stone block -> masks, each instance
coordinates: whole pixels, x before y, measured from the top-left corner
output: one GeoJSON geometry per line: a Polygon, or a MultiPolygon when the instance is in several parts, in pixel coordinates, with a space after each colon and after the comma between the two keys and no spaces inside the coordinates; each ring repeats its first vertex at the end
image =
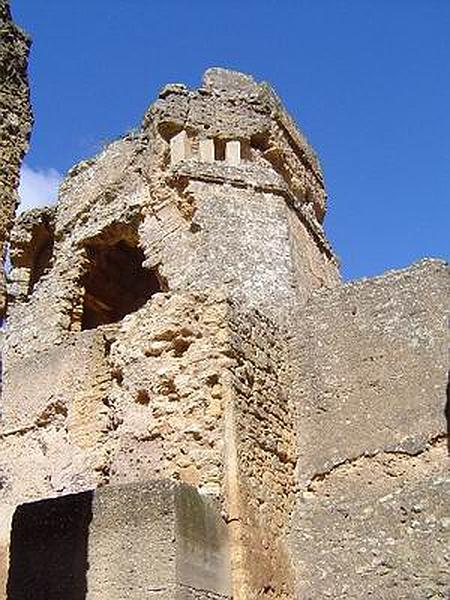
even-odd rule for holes
{"type": "Polygon", "coordinates": [[[174,136],[170,141],[170,152],[171,164],[175,164],[180,161],[186,159],[190,157],[190,143],[186,131],[183,130],[174,136]]]}
{"type": "Polygon", "coordinates": [[[448,367],[450,294],[450,273],[444,261],[424,260],[404,270],[391,272],[376,278],[352,283],[314,295],[300,316],[295,352],[297,371],[292,385],[297,413],[297,506],[292,515],[291,543],[297,572],[297,597],[315,599],[324,598],[421,600],[425,598],[448,598],[450,590],[447,562],[450,480],[448,476],[448,450],[447,446],[449,393],[448,367]]]}
{"type": "Polygon", "coordinates": [[[254,79],[249,75],[239,72],[221,68],[219,67],[212,67],[205,72],[203,76],[203,86],[207,89],[214,89],[223,92],[230,93],[255,94],[258,90],[258,85],[254,79]]]}
{"type": "Polygon", "coordinates": [[[420,455],[412,457],[400,454],[380,454],[374,457],[365,457],[336,468],[324,477],[315,481],[292,515],[292,543],[298,582],[296,597],[317,600],[325,598],[358,600],[362,598],[412,600],[450,597],[450,579],[448,569],[448,547],[450,528],[450,514],[449,510],[450,484],[446,443],[442,441],[420,455]]]}
{"type": "Polygon", "coordinates": [[[150,483],[107,487],[92,491],[20,505],[16,510],[12,522],[7,596],[8,600],[31,598],[35,600],[122,600],[127,597],[136,600],[152,598],[165,599],[209,598],[229,598],[229,560],[226,528],[212,502],[200,496],[193,488],[166,481],[156,481],[150,483]]]}
{"type": "Polygon", "coordinates": [[[74,336],[66,342],[30,356],[11,358],[6,356],[4,365],[1,432],[27,427],[42,426],[68,414],[71,424],[70,428],[79,439],[84,438],[82,445],[86,444],[86,436],[95,435],[95,419],[102,406],[96,401],[104,395],[105,382],[108,376],[108,371],[105,358],[105,344],[103,336],[97,331],[91,330],[74,336]]]}
{"type": "Polygon", "coordinates": [[[226,143],[225,152],[225,162],[231,166],[238,166],[241,161],[241,145],[240,141],[233,140],[226,143]]]}
{"type": "Polygon", "coordinates": [[[199,142],[199,157],[200,161],[212,163],[215,159],[215,155],[214,140],[210,139],[200,139],[199,142]]]}

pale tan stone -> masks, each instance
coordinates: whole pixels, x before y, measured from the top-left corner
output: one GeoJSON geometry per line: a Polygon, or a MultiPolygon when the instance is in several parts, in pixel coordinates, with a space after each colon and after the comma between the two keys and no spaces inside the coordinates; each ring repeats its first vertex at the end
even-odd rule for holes
{"type": "Polygon", "coordinates": [[[215,153],[214,140],[210,139],[199,139],[199,159],[204,162],[213,163],[215,159],[215,153]]]}
{"type": "Polygon", "coordinates": [[[241,159],[241,144],[239,140],[226,141],[225,152],[225,162],[231,166],[239,166],[241,159]]]}
{"type": "Polygon", "coordinates": [[[186,131],[182,131],[171,138],[170,143],[170,152],[171,164],[175,164],[190,157],[191,153],[190,142],[188,137],[186,131]]]}

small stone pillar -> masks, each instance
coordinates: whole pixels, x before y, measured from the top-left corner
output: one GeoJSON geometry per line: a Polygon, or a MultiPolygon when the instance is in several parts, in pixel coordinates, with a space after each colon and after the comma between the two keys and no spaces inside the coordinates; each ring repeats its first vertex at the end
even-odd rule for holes
{"type": "Polygon", "coordinates": [[[225,155],[225,160],[228,165],[235,166],[239,166],[241,159],[241,145],[240,141],[234,140],[226,142],[225,155]]]}
{"type": "Polygon", "coordinates": [[[172,165],[180,161],[191,157],[191,153],[190,141],[187,135],[186,131],[183,130],[174,136],[170,141],[170,161],[172,165]]]}
{"type": "Polygon", "coordinates": [[[214,140],[210,139],[200,139],[199,142],[199,157],[200,161],[205,162],[212,163],[215,159],[215,155],[214,140]]]}

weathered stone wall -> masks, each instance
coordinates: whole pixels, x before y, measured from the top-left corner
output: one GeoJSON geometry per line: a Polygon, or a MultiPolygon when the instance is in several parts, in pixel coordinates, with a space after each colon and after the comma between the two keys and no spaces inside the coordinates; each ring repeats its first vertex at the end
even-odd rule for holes
{"type": "Polygon", "coordinates": [[[292,303],[304,302],[315,287],[337,285],[339,280],[335,258],[322,230],[326,195],[318,161],[302,134],[298,132],[277,98],[267,85],[257,83],[248,76],[218,69],[211,69],[205,73],[202,88],[191,92],[183,86],[167,86],[144,118],[144,129],[155,151],[155,162],[144,170],[150,185],[150,194],[167,201],[144,220],[143,229],[149,266],[159,262],[170,286],[220,286],[249,306],[258,308],[276,320],[288,320],[292,303]],[[156,175],[170,160],[171,166],[163,180],[156,175]],[[188,223],[174,216],[174,205],[188,223]],[[186,256],[183,268],[179,266],[180,255],[186,256]],[[180,137],[180,143],[175,146],[171,142],[180,137]],[[173,198],[170,209],[166,204],[169,198],[173,198]],[[208,152],[202,150],[206,142],[208,152]],[[168,157],[168,140],[171,152],[168,157]]]}
{"type": "Polygon", "coordinates": [[[202,294],[158,294],[143,308],[125,318],[123,322],[80,332],[67,332],[57,344],[17,360],[5,373],[2,445],[3,500],[14,502],[25,499],[78,491],[103,483],[133,481],[172,476],[219,493],[223,474],[223,408],[221,375],[231,362],[226,354],[229,312],[227,303],[222,296],[202,294]],[[29,463],[30,451],[34,457],[33,464],[29,463]],[[13,401],[20,394],[21,403],[13,401]],[[25,370],[30,377],[22,377],[25,370]],[[27,472],[26,478],[19,475],[27,472]]]}
{"type": "Polygon", "coordinates": [[[141,130],[110,145],[98,156],[73,168],[61,186],[59,203],[55,209],[35,210],[20,217],[12,233],[9,332],[5,357],[5,372],[16,368],[23,357],[59,343],[68,332],[79,330],[85,294],[82,281],[89,261],[87,250],[88,245],[127,240],[143,249],[146,267],[156,272],[163,290],[220,288],[248,308],[257,307],[278,321],[287,321],[294,305],[305,302],[314,288],[337,285],[339,280],[334,256],[325,239],[317,213],[323,214],[325,193],[318,164],[302,136],[293,134],[289,119],[265,87],[237,74],[224,75],[213,70],[205,79],[204,87],[199,91],[189,92],[176,86],[163,91],[160,98],[147,113],[141,130]],[[213,154],[206,159],[195,145],[206,141],[216,145],[232,143],[238,138],[242,154],[235,165],[213,154]],[[268,159],[260,147],[261,134],[272,149],[279,146],[279,156],[290,156],[296,167],[296,183],[268,159]],[[171,164],[172,141],[180,130],[187,135],[192,152],[171,164]],[[219,85],[222,77],[233,92],[225,93],[219,85]],[[217,120],[226,123],[220,135],[215,129],[217,120]],[[272,141],[271,127],[278,132],[272,141]],[[248,116],[240,120],[241,108],[248,116]],[[232,88],[236,79],[241,87],[232,88]]]}
{"type": "Polygon", "coordinates": [[[145,479],[160,475],[171,476],[219,495],[223,476],[223,374],[231,363],[226,353],[229,334],[228,329],[229,308],[224,298],[213,294],[172,294],[153,300],[148,306],[126,320],[111,348],[110,363],[114,379],[110,398],[117,424],[115,451],[111,455],[110,480],[145,479]]]}
{"type": "Polygon", "coordinates": [[[9,238],[9,233],[12,226],[18,200],[17,191],[19,183],[21,161],[27,149],[33,120],[31,110],[27,73],[27,67],[30,41],[27,35],[12,22],[8,0],[0,0],[0,264],[0,317],[4,316],[6,304],[5,276],[3,262],[6,249],[5,244],[9,238]]]}
{"type": "MultiPolygon", "coordinates": [[[[270,127],[276,127],[279,109],[265,88],[250,80],[245,84],[258,91],[258,101],[253,100],[246,87],[229,95],[214,89],[206,82],[200,91],[180,93],[166,90],[149,111],[140,131],[110,145],[96,158],[77,165],[62,184],[60,198],[51,229],[55,240],[52,280],[57,297],[73,303],[75,282],[83,268],[83,245],[113,227],[128,226],[135,230],[146,257],[146,265],[151,268],[157,267],[170,290],[219,286],[242,298],[247,305],[259,307],[279,318],[285,316],[293,300],[305,301],[312,289],[324,285],[336,285],[339,281],[335,259],[323,233],[314,205],[322,215],[324,208],[324,190],[319,168],[302,137],[294,143],[292,136],[279,134],[279,141],[270,141],[270,127]],[[242,147],[238,164],[232,164],[213,155],[208,161],[194,146],[205,141],[217,145],[234,136],[242,147]],[[252,148],[251,137],[265,135],[271,150],[277,147],[281,156],[298,154],[296,166],[296,183],[268,159],[257,144],[252,148]],[[171,142],[183,126],[187,130],[192,150],[171,165],[171,142]],[[184,101],[209,115],[204,122],[185,112],[184,101]],[[220,137],[214,128],[221,112],[226,123],[220,137]],[[250,115],[238,120],[243,106],[250,115]],[[265,114],[263,124],[256,118],[261,112],[265,114]],[[233,119],[226,113],[233,105],[233,119]],[[309,181],[312,176],[316,190],[309,181]]],[[[22,288],[22,297],[26,292],[26,268],[30,269],[40,245],[39,240],[28,249],[28,265],[21,258],[23,239],[30,237],[30,224],[22,221],[14,231],[13,265],[11,293],[14,297],[22,288]]],[[[59,309],[67,312],[68,307],[46,302],[53,314],[59,309]]],[[[60,313],[56,327],[66,326],[60,313]]],[[[39,228],[39,216],[34,213],[35,229],[39,228]]],[[[236,74],[227,78],[231,83],[236,74]]],[[[47,214],[40,218],[49,221],[47,214]]]]}
{"type": "Polygon", "coordinates": [[[296,406],[298,455],[297,478],[299,487],[297,507],[292,523],[292,543],[297,568],[299,597],[318,598],[359,598],[369,595],[374,598],[445,598],[450,592],[447,560],[450,519],[447,445],[448,411],[450,276],[447,264],[429,259],[407,269],[314,295],[299,318],[293,355],[295,368],[293,391],[296,406]]]}
{"type": "MultiPolygon", "coordinates": [[[[303,137],[292,130],[292,124],[267,88],[242,75],[213,70],[207,73],[201,91],[188,91],[179,87],[166,88],[146,116],[141,130],[108,146],[98,157],[75,166],[62,184],[58,203],[55,208],[30,211],[19,218],[11,235],[10,311],[3,360],[2,429],[5,442],[4,456],[16,455],[16,464],[25,469],[26,451],[22,448],[21,435],[37,450],[36,464],[48,465],[34,470],[27,485],[14,481],[10,499],[73,491],[100,482],[176,474],[190,482],[217,491],[221,477],[221,431],[211,414],[223,408],[203,377],[209,368],[207,354],[209,345],[220,349],[220,332],[231,318],[222,315],[223,323],[213,326],[204,321],[205,298],[229,297],[246,314],[256,308],[280,323],[286,323],[296,303],[304,303],[314,288],[338,284],[337,267],[316,213],[324,210],[324,191],[319,166],[303,137]],[[153,273],[161,291],[171,295],[142,302],[138,312],[133,304],[112,324],[86,330],[83,314],[93,292],[87,289],[86,277],[95,255],[126,244],[143,254],[144,266],[153,273]],[[272,150],[278,143],[280,156],[288,156],[300,179],[295,184],[261,150],[262,135],[272,150]],[[174,137],[181,134],[194,153],[173,161],[174,137]],[[199,143],[207,141],[218,147],[225,143],[225,156],[201,156],[199,143]],[[240,143],[237,164],[226,159],[229,143],[234,151],[240,143]],[[178,455],[179,438],[190,441],[182,457],[178,455]],[[159,323],[172,322],[172,332],[161,333],[159,323]],[[218,135],[217,120],[226,123],[218,135]]],[[[106,287],[123,270],[116,258],[100,287],[106,287]]],[[[216,369],[215,379],[225,369],[219,359],[211,368],[216,369]]],[[[9,483],[15,480],[10,466],[5,467],[9,483]]],[[[104,298],[96,297],[94,304],[104,305],[104,298]]],[[[114,301],[127,289],[121,288],[114,301]]]]}
{"type": "Polygon", "coordinates": [[[231,401],[226,408],[225,433],[227,456],[226,486],[224,495],[227,515],[235,550],[233,557],[234,598],[270,597],[275,598],[294,598],[293,583],[294,579],[286,544],[286,534],[290,516],[294,503],[294,471],[296,458],[295,432],[293,426],[293,416],[285,386],[285,362],[287,357],[286,333],[267,318],[237,310],[231,322],[230,350],[234,365],[228,375],[231,391],[231,401]]]}
{"type": "Polygon", "coordinates": [[[67,333],[55,346],[18,359],[20,366],[6,371],[3,431],[0,435],[1,498],[4,506],[32,499],[82,491],[100,485],[142,481],[164,477],[186,482],[220,499],[233,544],[233,578],[236,598],[268,593],[277,598],[292,597],[292,577],[284,537],[293,503],[292,489],[295,460],[293,420],[283,388],[283,368],[286,352],[284,332],[256,311],[249,311],[217,291],[156,294],[146,305],[117,324],[105,325],[93,330],[67,333]],[[21,395],[21,404],[6,401],[21,395]]]}

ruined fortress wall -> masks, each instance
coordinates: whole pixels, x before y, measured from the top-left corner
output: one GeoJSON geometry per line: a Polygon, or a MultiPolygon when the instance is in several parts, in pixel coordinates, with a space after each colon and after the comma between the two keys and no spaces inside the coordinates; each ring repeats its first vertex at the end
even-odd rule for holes
{"type": "Polygon", "coordinates": [[[296,447],[292,413],[284,390],[287,349],[286,323],[316,288],[339,284],[336,261],[321,229],[326,197],[318,161],[270,89],[243,75],[214,69],[206,73],[201,90],[190,91],[182,86],[168,86],[145,116],[141,130],[107,146],[100,155],[73,167],[62,184],[57,206],[21,214],[12,232],[8,324],[3,360],[0,445],[1,497],[4,505],[82,491],[93,487],[165,478],[186,482],[220,499],[231,536],[235,599],[264,593],[280,599],[293,597],[292,578],[284,535],[292,507],[296,447]]]}
{"type": "Polygon", "coordinates": [[[419,600],[425,597],[442,597],[450,591],[446,559],[450,523],[448,512],[448,456],[446,436],[448,425],[450,274],[446,263],[428,259],[407,269],[372,279],[345,285],[336,290],[315,294],[299,319],[294,352],[295,367],[294,396],[296,405],[298,454],[297,479],[299,485],[297,507],[293,517],[291,541],[297,569],[299,597],[324,598],[390,597],[419,600]]]}
{"type": "Polygon", "coordinates": [[[19,181],[21,161],[27,149],[33,121],[30,102],[27,72],[27,67],[30,41],[27,35],[12,22],[8,0],[0,0],[0,261],[1,265],[0,284],[0,316],[4,316],[6,300],[5,277],[3,269],[4,254],[6,250],[5,244],[9,238],[9,233],[12,226],[16,208],[18,201],[17,192],[19,181]]]}
{"type": "MultiPolygon", "coordinates": [[[[206,75],[202,90],[189,91],[182,86],[168,86],[147,113],[140,131],[111,144],[98,156],[72,168],[61,187],[59,201],[55,210],[35,210],[21,217],[12,233],[9,332],[8,349],[5,353],[6,371],[27,353],[33,353],[57,343],[66,333],[80,328],[84,297],[82,280],[89,262],[87,247],[125,240],[143,249],[146,267],[154,270],[163,290],[219,288],[239,300],[248,308],[257,307],[278,321],[287,320],[294,304],[305,302],[312,290],[318,287],[338,285],[339,279],[336,262],[323,233],[321,222],[325,208],[325,194],[319,167],[306,142],[291,130],[287,116],[264,87],[245,77],[242,89],[234,90],[233,84],[236,74],[226,76],[220,71],[214,75],[206,75]],[[223,158],[219,151],[235,143],[239,144],[237,156],[223,158]],[[184,143],[180,149],[173,141],[180,135],[184,143]],[[223,91],[219,85],[223,78],[230,89],[223,91]],[[209,143],[206,154],[203,144],[209,143]]],[[[8,420],[6,405],[3,419],[8,420]]]]}
{"type": "Polygon", "coordinates": [[[237,362],[229,377],[233,392],[226,413],[227,469],[226,474],[225,503],[231,538],[236,552],[233,556],[235,598],[247,598],[268,594],[278,598],[293,598],[293,578],[285,536],[294,501],[293,491],[296,450],[293,417],[285,384],[285,370],[287,355],[286,333],[263,315],[238,311],[231,322],[231,351],[237,362]]]}
{"type": "Polygon", "coordinates": [[[89,331],[71,332],[54,347],[22,360],[28,378],[16,370],[8,375],[7,393],[21,396],[21,405],[15,408],[21,424],[0,434],[1,497],[4,505],[81,491],[93,487],[168,478],[192,484],[202,491],[221,499],[224,518],[229,525],[233,555],[234,581],[236,597],[265,588],[275,590],[280,598],[291,597],[291,581],[284,535],[293,503],[292,489],[295,460],[293,420],[283,388],[283,372],[286,350],[284,332],[256,311],[248,311],[221,293],[212,291],[156,294],[144,307],[126,317],[120,324],[105,325],[89,331]]]}
{"type": "MultiPolygon", "coordinates": [[[[314,288],[338,284],[337,266],[321,230],[325,198],[320,169],[304,139],[293,131],[289,119],[266,89],[247,77],[214,69],[206,75],[202,90],[191,92],[179,85],[165,89],[146,115],[141,131],[109,145],[100,155],[73,168],[61,186],[59,203],[55,208],[30,211],[19,218],[11,237],[10,309],[4,357],[4,386],[2,400],[2,426],[5,432],[30,425],[43,408],[38,395],[17,403],[17,379],[42,354],[42,364],[48,364],[48,355],[75,339],[74,334],[86,328],[82,315],[86,301],[104,304],[86,285],[86,278],[96,257],[104,270],[105,252],[120,245],[143,255],[143,266],[150,272],[160,291],[219,289],[249,309],[258,308],[278,322],[286,322],[295,305],[304,302],[314,288]],[[224,159],[200,149],[202,141],[233,149],[240,143],[238,154],[224,159]],[[173,140],[181,134],[184,143],[181,154],[173,140]],[[219,136],[217,119],[222,123],[219,136]]],[[[121,271],[121,264],[112,262],[103,286],[121,271]]],[[[118,316],[136,310],[132,304],[118,316]]]]}

